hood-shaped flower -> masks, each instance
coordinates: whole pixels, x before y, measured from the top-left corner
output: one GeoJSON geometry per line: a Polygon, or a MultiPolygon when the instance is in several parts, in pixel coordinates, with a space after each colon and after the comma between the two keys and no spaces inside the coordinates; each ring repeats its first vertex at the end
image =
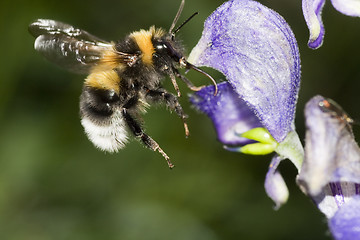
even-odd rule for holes
{"type": "Polygon", "coordinates": [[[352,121],[350,117],[334,102],[321,96],[316,96],[308,102],[305,109],[306,123],[307,130],[306,134],[305,157],[303,165],[298,178],[298,182],[303,191],[310,196],[329,220],[329,227],[336,239],[359,239],[360,233],[359,222],[360,224],[360,149],[353,137],[351,125],[352,121]]]}
{"type": "Polygon", "coordinates": [[[218,94],[214,96],[214,86],[205,87],[191,97],[192,103],[201,111],[207,114],[213,122],[220,141],[227,145],[240,145],[240,147],[227,147],[228,150],[234,150],[250,154],[267,154],[274,151],[278,154],[270,165],[265,184],[266,192],[275,202],[277,207],[286,202],[288,195],[287,188],[277,168],[281,160],[289,158],[299,170],[303,156],[303,149],[294,128],[294,117],[300,82],[300,62],[299,53],[295,37],[287,23],[279,14],[255,1],[247,0],[233,0],[226,2],[212,13],[205,22],[201,39],[192,51],[188,60],[198,66],[207,66],[222,72],[228,81],[218,84],[218,94]]]}
{"type": "MultiPolygon", "coordinates": [[[[322,46],[325,31],[323,23],[321,14],[326,0],[302,0],[302,6],[303,14],[310,33],[308,44],[309,47],[315,49],[316,49],[322,46]]],[[[349,16],[360,17],[360,0],[331,0],[333,6],[340,12],[344,14],[349,16]]]]}
{"type": "Polygon", "coordinates": [[[351,120],[348,116],[337,104],[330,100],[320,96],[316,96],[307,103],[305,110],[307,132],[306,135],[305,158],[299,177],[299,181],[309,194],[313,196],[319,194],[326,185],[331,182],[360,182],[360,150],[353,137],[351,129],[351,120]]]}
{"type": "Polygon", "coordinates": [[[198,66],[206,66],[211,67],[223,73],[234,89],[237,94],[254,113],[263,125],[278,142],[282,142],[293,128],[294,117],[300,81],[300,62],[299,53],[295,37],[287,23],[279,14],[255,1],[247,0],[233,0],[226,2],[212,13],[205,22],[202,36],[187,60],[198,66]]]}

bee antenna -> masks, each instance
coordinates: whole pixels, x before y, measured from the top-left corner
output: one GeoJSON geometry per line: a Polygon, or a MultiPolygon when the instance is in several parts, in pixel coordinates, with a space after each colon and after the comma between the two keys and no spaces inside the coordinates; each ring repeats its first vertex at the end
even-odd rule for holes
{"type": "Polygon", "coordinates": [[[215,88],[214,96],[216,96],[218,92],[218,89],[217,84],[213,77],[204,71],[200,69],[192,64],[186,61],[186,68],[188,69],[192,69],[204,75],[210,79],[213,83],[215,88]]]}
{"type": "Polygon", "coordinates": [[[177,28],[171,33],[173,36],[187,23],[196,15],[199,13],[197,12],[196,12],[193,14],[186,20],[177,28]]]}
{"type": "Polygon", "coordinates": [[[177,13],[173,21],[169,30],[169,33],[172,34],[172,32],[181,14],[184,7],[185,1],[186,0],[182,0],[177,13]]]}

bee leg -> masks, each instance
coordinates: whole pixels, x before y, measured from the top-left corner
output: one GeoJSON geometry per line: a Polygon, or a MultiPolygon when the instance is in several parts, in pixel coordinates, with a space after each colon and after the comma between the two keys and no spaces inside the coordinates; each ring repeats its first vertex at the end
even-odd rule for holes
{"type": "Polygon", "coordinates": [[[141,139],[141,140],[145,145],[147,147],[153,150],[154,151],[158,151],[165,159],[170,169],[172,169],[174,166],[171,162],[169,157],[168,156],[160,147],[158,143],[145,133],[142,129],[140,125],[131,115],[127,110],[128,109],[124,108],[123,107],[122,114],[128,126],[135,136],[141,139]]]}
{"type": "Polygon", "coordinates": [[[176,80],[176,76],[175,74],[171,72],[169,75],[173,85],[177,93],[177,96],[180,97],[181,95],[181,93],[176,80]]]}
{"type": "Polygon", "coordinates": [[[166,91],[165,89],[159,88],[160,89],[152,90],[147,90],[147,96],[146,94],[147,99],[152,100],[150,101],[164,103],[167,107],[176,112],[178,116],[182,119],[184,126],[186,138],[187,137],[189,136],[189,131],[188,126],[186,120],[188,117],[184,112],[182,107],[179,102],[177,97],[173,94],[166,91]]]}
{"type": "Polygon", "coordinates": [[[197,91],[201,90],[204,86],[200,86],[198,87],[193,84],[189,79],[182,75],[180,73],[177,69],[173,69],[175,76],[181,79],[188,87],[190,89],[193,91],[197,91]]]}

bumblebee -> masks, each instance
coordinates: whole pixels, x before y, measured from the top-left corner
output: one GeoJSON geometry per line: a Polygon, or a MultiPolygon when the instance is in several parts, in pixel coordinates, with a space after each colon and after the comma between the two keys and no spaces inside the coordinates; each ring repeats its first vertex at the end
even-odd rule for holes
{"type": "Polygon", "coordinates": [[[124,40],[113,42],[105,41],[82,30],[62,22],[45,19],[38,19],[29,26],[29,32],[36,38],[34,48],[52,62],[73,72],[88,75],[85,80],[80,98],[80,109],[81,123],[89,139],[97,148],[109,152],[116,152],[124,147],[128,139],[129,131],[147,147],[162,154],[171,169],[174,166],[165,152],[160,148],[159,144],[146,134],[138,120],[141,114],[147,106],[153,103],[163,103],[171,110],[175,111],[183,122],[186,136],[190,135],[186,121],[187,117],[178,100],[181,95],[176,79],[181,79],[192,91],[198,91],[202,87],[197,87],[189,80],[179,72],[179,68],[193,69],[207,76],[216,85],[214,79],[205,72],[188,62],[184,56],[184,48],[175,36],[182,26],[190,20],[196,13],[174,30],[176,24],[184,6],[185,0],[183,0],[168,32],[153,26],[148,30],[136,31],[126,36],[124,40]],[[169,76],[177,94],[177,96],[163,88],[161,84],[165,76],[169,76]]]}

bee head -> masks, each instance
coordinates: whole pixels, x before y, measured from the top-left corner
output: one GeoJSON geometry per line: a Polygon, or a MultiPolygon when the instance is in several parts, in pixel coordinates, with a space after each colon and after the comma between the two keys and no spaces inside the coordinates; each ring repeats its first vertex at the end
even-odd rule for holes
{"type": "Polygon", "coordinates": [[[166,34],[162,37],[153,41],[154,46],[155,50],[155,56],[160,59],[164,64],[165,68],[163,70],[167,71],[169,66],[168,65],[169,61],[174,62],[180,66],[181,68],[192,69],[206,76],[212,81],[215,86],[215,90],[214,95],[218,94],[217,93],[217,88],[216,81],[208,74],[202,70],[187,61],[183,53],[183,49],[180,43],[176,40],[175,36],[178,31],[195,16],[199,13],[197,11],[188,18],[178,27],[174,30],[176,24],[180,16],[184,6],[185,0],[182,0],[178,11],[175,17],[169,30],[168,34],[166,34]]]}
{"type": "Polygon", "coordinates": [[[181,67],[187,67],[181,64],[181,59],[184,59],[183,52],[183,48],[180,43],[176,41],[176,40],[172,35],[166,34],[165,36],[161,38],[154,41],[154,46],[156,54],[165,60],[169,60],[174,62],[180,64],[181,67]]]}
{"type": "Polygon", "coordinates": [[[168,34],[167,34],[162,38],[156,42],[154,46],[155,46],[156,51],[160,53],[165,54],[182,67],[189,68],[189,66],[183,55],[183,50],[181,46],[175,37],[176,33],[187,23],[196,15],[199,13],[197,11],[188,18],[174,30],[176,24],[180,16],[184,6],[186,0],[182,0],[181,4],[169,30],[168,34]]]}

